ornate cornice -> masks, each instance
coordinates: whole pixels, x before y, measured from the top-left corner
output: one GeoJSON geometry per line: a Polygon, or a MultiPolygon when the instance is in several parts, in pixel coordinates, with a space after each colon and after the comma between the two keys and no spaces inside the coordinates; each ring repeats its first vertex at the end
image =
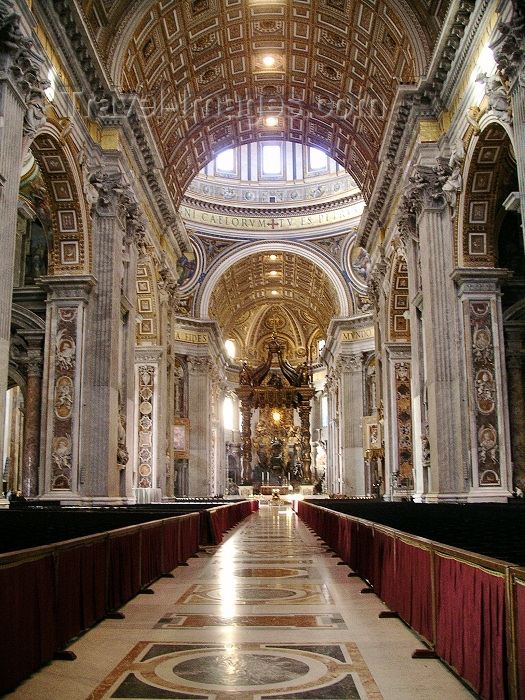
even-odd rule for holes
{"type": "Polygon", "coordinates": [[[248,207],[222,204],[194,198],[190,196],[184,196],[182,200],[181,204],[192,208],[230,216],[241,216],[253,218],[281,218],[293,216],[307,216],[340,209],[361,202],[363,198],[360,192],[359,194],[351,195],[329,202],[323,202],[310,205],[304,204],[297,206],[290,205],[287,207],[266,208],[260,207],[248,207]]]}

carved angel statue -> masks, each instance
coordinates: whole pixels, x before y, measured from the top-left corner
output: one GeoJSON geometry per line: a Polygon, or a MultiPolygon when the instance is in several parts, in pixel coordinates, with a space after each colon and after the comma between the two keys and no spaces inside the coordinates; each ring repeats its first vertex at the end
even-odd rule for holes
{"type": "Polygon", "coordinates": [[[456,203],[457,195],[462,189],[463,184],[461,172],[461,169],[465,154],[463,141],[460,137],[454,143],[448,165],[450,173],[443,183],[442,190],[448,203],[454,208],[456,203]]]}
{"type": "Polygon", "coordinates": [[[371,268],[371,260],[369,255],[367,251],[363,248],[361,248],[359,253],[352,265],[352,266],[356,271],[358,275],[362,278],[364,282],[367,282],[369,279],[371,268]]]}
{"type": "Polygon", "coordinates": [[[476,81],[485,85],[485,93],[487,98],[489,109],[494,112],[498,119],[509,124],[512,120],[512,116],[510,110],[510,97],[502,81],[498,75],[489,76],[484,72],[477,75],[476,81]]]}

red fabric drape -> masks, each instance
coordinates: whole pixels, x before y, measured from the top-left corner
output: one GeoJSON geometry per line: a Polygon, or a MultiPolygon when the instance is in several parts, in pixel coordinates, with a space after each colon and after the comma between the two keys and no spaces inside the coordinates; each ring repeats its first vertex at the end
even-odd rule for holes
{"type": "Polygon", "coordinates": [[[516,634],[518,674],[518,680],[519,688],[521,693],[520,697],[525,697],[525,582],[523,579],[520,583],[516,582],[516,634]]]}
{"type": "Polygon", "coordinates": [[[396,603],[394,607],[401,617],[415,630],[429,641],[433,641],[432,592],[431,549],[422,548],[404,541],[396,539],[396,571],[395,575],[397,583],[395,599],[396,603]]]}
{"type": "Polygon", "coordinates": [[[179,564],[178,535],[180,528],[180,517],[163,520],[163,573],[169,573],[179,564]]]}
{"type": "Polygon", "coordinates": [[[162,521],[141,526],[141,572],[140,583],[141,587],[145,587],[160,576],[163,573],[162,568],[162,547],[163,543],[162,532],[162,521]]]}
{"type": "Polygon", "coordinates": [[[399,587],[403,585],[396,576],[395,563],[395,553],[396,541],[394,537],[380,530],[376,530],[374,538],[374,550],[373,554],[374,562],[374,570],[373,585],[375,593],[390,607],[395,609],[397,602],[396,596],[399,587]]]}
{"type": "Polygon", "coordinates": [[[350,519],[341,516],[338,520],[338,543],[337,552],[340,557],[346,564],[350,564],[350,555],[352,542],[351,541],[351,536],[350,519]]]}
{"type": "Polygon", "coordinates": [[[140,527],[122,529],[118,534],[110,533],[109,542],[108,581],[107,600],[107,609],[111,611],[118,608],[139,592],[140,588],[140,527]]]}
{"type": "Polygon", "coordinates": [[[3,620],[0,626],[0,694],[6,693],[31,673],[52,659],[55,649],[55,619],[54,614],[56,606],[55,569],[52,553],[38,558],[13,565],[7,564],[0,567],[0,585],[3,620]]]}
{"type": "Polygon", "coordinates": [[[436,651],[445,660],[486,700],[502,700],[506,697],[505,608],[505,578],[460,560],[438,555],[436,557],[437,601],[437,636],[436,651]]]}

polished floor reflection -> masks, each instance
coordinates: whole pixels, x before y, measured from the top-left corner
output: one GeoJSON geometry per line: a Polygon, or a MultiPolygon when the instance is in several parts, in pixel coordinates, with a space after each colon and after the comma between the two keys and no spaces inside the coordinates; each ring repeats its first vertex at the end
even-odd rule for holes
{"type": "Polygon", "coordinates": [[[254,700],[287,699],[333,700],[460,700],[474,697],[437,659],[412,659],[412,652],[423,644],[399,619],[378,617],[385,607],[375,595],[364,595],[362,579],[348,576],[349,570],[297,518],[288,505],[265,505],[227,535],[222,545],[204,550],[185,567],[174,569],[173,578],[161,578],[152,587],[155,595],[140,595],[122,608],[123,620],[106,619],[70,646],[77,656],[75,661],[55,661],[19,686],[9,697],[27,700],[108,700],[112,698],[147,699],[254,700]]]}

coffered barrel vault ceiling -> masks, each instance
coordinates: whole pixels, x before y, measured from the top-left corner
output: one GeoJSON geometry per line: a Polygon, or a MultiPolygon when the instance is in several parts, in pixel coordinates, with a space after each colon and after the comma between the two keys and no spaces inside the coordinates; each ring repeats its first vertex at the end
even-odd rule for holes
{"type": "MultiPolygon", "coordinates": [[[[411,91],[422,83],[450,0],[193,0],[82,0],[82,7],[95,44],[117,88],[138,95],[158,150],[165,178],[176,206],[183,212],[194,204],[199,173],[221,150],[254,142],[284,141],[322,148],[353,177],[365,201],[369,200],[380,169],[380,149],[389,132],[389,119],[394,112],[398,87],[411,91]],[[276,116],[276,124],[267,126],[265,117],[276,116]],[[265,65],[265,56],[273,57],[273,65],[265,65]]],[[[215,279],[207,315],[217,318],[225,336],[235,338],[241,355],[252,361],[264,356],[264,343],[274,330],[285,343],[291,360],[301,361],[314,356],[317,340],[325,335],[331,318],[342,315],[335,286],[304,245],[300,254],[281,250],[274,262],[266,252],[255,253],[247,241],[245,254],[215,279]]],[[[254,240],[267,241],[276,237],[275,225],[285,239],[293,235],[283,225],[292,214],[289,203],[279,215],[279,203],[260,212],[241,212],[242,216],[265,217],[250,236],[254,240]]],[[[352,227],[335,224],[333,245],[337,251],[352,227]]],[[[323,234],[314,227],[293,233],[294,241],[307,241],[323,234]]],[[[206,206],[216,211],[218,203],[195,203],[206,215],[206,206]]],[[[330,208],[343,213],[343,200],[330,202],[330,208]]],[[[227,191],[230,198],[236,191],[232,184],[227,191]]],[[[202,233],[214,236],[209,227],[202,233]]],[[[315,213],[321,204],[313,202],[315,213]]]]}
{"type": "Polygon", "coordinates": [[[226,336],[237,340],[242,355],[250,359],[264,356],[261,344],[275,331],[279,337],[286,339],[287,349],[291,359],[304,361],[307,350],[318,338],[326,337],[326,330],[331,319],[340,313],[335,290],[326,273],[318,266],[301,256],[281,251],[276,253],[262,252],[251,255],[228,268],[214,288],[210,304],[210,315],[217,318],[226,336]]]}
{"type": "Polygon", "coordinates": [[[227,147],[257,140],[279,138],[321,147],[350,172],[368,200],[379,168],[378,153],[398,85],[416,85],[425,71],[447,1],[407,2],[400,0],[168,0],[152,2],[84,0],[84,10],[96,41],[119,88],[138,93],[150,114],[150,122],[164,162],[166,176],[177,205],[195,174],[218,152],[227,147]],[[278,117],[277,127],[267,127],[260,117],[273,113],[278,117]],[[268,68],[261,60],[269,53],[276,61],[268,68]]]}

